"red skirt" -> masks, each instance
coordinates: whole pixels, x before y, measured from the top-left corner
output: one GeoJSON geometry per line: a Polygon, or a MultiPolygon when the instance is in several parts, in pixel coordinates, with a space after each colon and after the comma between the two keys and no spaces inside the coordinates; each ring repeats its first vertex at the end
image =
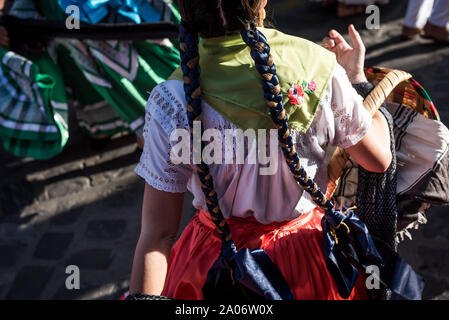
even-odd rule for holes
{"type": "MultiPolygon", "coordinates": [[[[280,271],[289,285],[295,298],[299,300],[341,300],[335,283],[326,267],[322,248],[323,240],[321,222],[323,215],[322,211],[318,208],[291,221],[267,224],[262,224],[253,218],[239,218],[233,217],[227,220],[237,249],[244,247],[251,249],[263,248],[280,271]]],[[[221,248],[221,241],[208,213],[203,211],[198,211],[186,228],[172,249],[168,265],[167,277],[162,295],[181,300],[199,300],[203,299],[202,289],[206,281],[208,271],[217,259],[221,248]]],[[[367,299],[367,293],[365,285],[365,276],[361,275],[349,299],[367,299]]]]}

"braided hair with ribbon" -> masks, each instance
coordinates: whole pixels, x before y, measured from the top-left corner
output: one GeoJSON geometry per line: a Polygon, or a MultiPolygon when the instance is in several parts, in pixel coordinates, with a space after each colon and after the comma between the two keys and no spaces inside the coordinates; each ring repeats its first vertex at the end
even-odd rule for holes
{"type": "MultiPolygon", "coordinates": [[[[188,123],[192,134],[193,130],[194,121],[201,121],[201,105],[202,101],[200,83],[200,73],[198,43],[198,33],[194,31],[192,27],[186,23],[180,24],[180,38],[181,66],[183,73],[184,88],[187,104],[187,109],[188,123]]],[[[231,239],[230,230],[219,207],[217,194],[214,188],[213,178],[210,173],[209,167],[201,158],[201,163],[197,165],[197,171],[201,184],[202,190],[205,194],[207,206],[212,219],[215,224],[222,239],[225,243],[230,243],[231,239]]],[[[204,147],[205,142],[201,140],[201,150],[193,150],[193,152],[200,152],[204,147]]],[[[192,146],[197,145],[192,142],[192,146]]]]}
{"type": "MultiPolygon", "coordinates": [[[[241,27],[243,20],[254,21],[258,20],[258,12],[266,1],[262,0],[246,1],[242,0],[226,1],[209,1],[196,5],[194,1],[185,0],[180,2],[180,6],[182,18],[180,28],[180,45],[181,67],[183,74],[184,88],[187,105],[187,116],[191,134],[191,138],[193,142],[193,127],[194,121],[200,121],[202,112],[201,108],[202,96],[201,98],[199,55],[198,47],[199,37],[199,33],[205,34],[209,37],[228,33],[241,27]],[[207,27],[207,23],[201,23],[201,17],[205,15],[209,16],[211,20],[215,19],[223,24],[213,29],[207,27]],[[235,11],[233,15],[233,19],[227,19],[225,12],[229,12],[230,8],[235,11]],[[215,12],[216,17],[211,17],[211,12],[215,12]],[[191,8],[196,8],[197,12],[193,13],[191,8]]],[[[216,226],[222,240],[226,245],[232,245],[230,229],[226,222],[219,206],[217,194],[214,188],[214,183],[208,165],[202,161],[196,166],[201,184],[202,190],[205,195],[207,207],[213,221],[216,226]]],[[[200,154],[205,145],[205,141],[201,141],[201,150],[193,150],[194,153],[200,154]]],[[[201,128],[201,136],[203,132],[203,128],[201,128]]],[[[195,142],[191,146],[196,147],[195,142]]]]}

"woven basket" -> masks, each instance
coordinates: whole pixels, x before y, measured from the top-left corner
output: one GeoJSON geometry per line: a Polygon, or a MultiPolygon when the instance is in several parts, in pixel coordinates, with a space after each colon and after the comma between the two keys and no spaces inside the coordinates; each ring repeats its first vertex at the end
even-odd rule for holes
{"type": "MultiPolygon", "coordinates": [[[[373,67],[365,70],[368,81],[372,83],[375,87],[364,102],[364,107],[373,115],[384,102],[389,102],[398,103],[404,106],[412,109],[427,118],[435,120],[439,120],[439,115],[434,105],[429,96],[422,86],[408,73],[403,71],[384,68],[373,67]]],[[[350,157],[346,151],[338,147],[334,152],[330,159],[328,167],[328,197],[332,197],[337,187],[345,166],[350,157]]]]}

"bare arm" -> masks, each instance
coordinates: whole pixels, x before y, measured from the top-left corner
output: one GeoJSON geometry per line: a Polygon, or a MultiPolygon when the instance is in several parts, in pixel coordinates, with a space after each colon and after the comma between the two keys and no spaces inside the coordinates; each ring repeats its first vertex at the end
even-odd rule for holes
{"type": "MultiPolygon", "coordinates": [[[[353,159],[365,169],[372,172],[385,172],[388,168],[392,160],[392,156],[390,148],[390,137],[388,124],[384,116],[378,110],[373,118],[371,126],[366,135],[356,145],[346,149],[353,159]]],[[[345,69],[351,83],[358,83],[367,82],[363,69],[364,65],[366,49],[360,35],[352,24],[347,30],[352,41],[353,47],[351,47],[341,35],[335,30],[331,30],[328,37],[323,40],[324,47],[336,54],[337,60],[345,69]]]]}
{"type": "Polygon", "coordinates": [[[141,228],[140,236],[136,247],[133,264],[130,287],[130,293],[143,293],[147,294],[160,295],[163,289],[167,270],[167,264],[171,248],[175,240],[178,229],[182,212],[184,193],[171,193],[160,191],[147,184],[146,183],[143,202],[141,228]]]}
{"type": "Polygon", "coordinates": [[[368,171],[381,173],[387,170],[392,160],[392,156],[390,146],[390,137],[388,124],[384,116],[378,111],[377,111],[373,118],[371,126],[366,135],[354,146],[347,148],[346,150],[356,162],[368,171]]]}

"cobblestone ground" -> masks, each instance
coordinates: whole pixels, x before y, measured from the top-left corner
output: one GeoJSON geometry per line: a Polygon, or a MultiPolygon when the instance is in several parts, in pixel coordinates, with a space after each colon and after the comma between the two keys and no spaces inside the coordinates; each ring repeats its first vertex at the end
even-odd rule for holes
{"type": "MultiPolygon", "coordinates": [[[[144,183],[132,172],[140,156],[132,136],[127,136],[114,139],[100,149],[73,125],[69,144],[62,154],[49,161],[38,161],[15,158],[0,149],[0,299],[117,299],[127,288],[135,245],[138,237],[142,196],[144,183]],[[65,270],[68,265],[78,265],[81,273],[81,290],[67,290],[65,286],[66,275],[65,270]]],[[[381,10],[381,30],[365,30],[364,23],[366,16],[362,15],[348,19],[336,19],[332,10],[321,10],[318,5],[299,1],[272,1],[274,5],[273,23],[282,30],[319,42],[329,29],[335,28],[343,32],[349,23],[353,23],[361,29],[368,48],[367,65],[378,65],[404,69],[412,73],[428,90],[441,114],[444,123],[449,124],[449,48],[424,39],[402,41],[400,37],[401,20],[405,11],[405,1],[395,1],[381,10]]],[[[449,299],[449,216],[445,207],[430,210],[428,224],[413,233],[414,239],[401,244],[400,251],[405,259],[415,267],[426,279],[425,299],[449,299]]],[[[183,226],[192,214],[191,197],[186,196],[183,226]]]]}

